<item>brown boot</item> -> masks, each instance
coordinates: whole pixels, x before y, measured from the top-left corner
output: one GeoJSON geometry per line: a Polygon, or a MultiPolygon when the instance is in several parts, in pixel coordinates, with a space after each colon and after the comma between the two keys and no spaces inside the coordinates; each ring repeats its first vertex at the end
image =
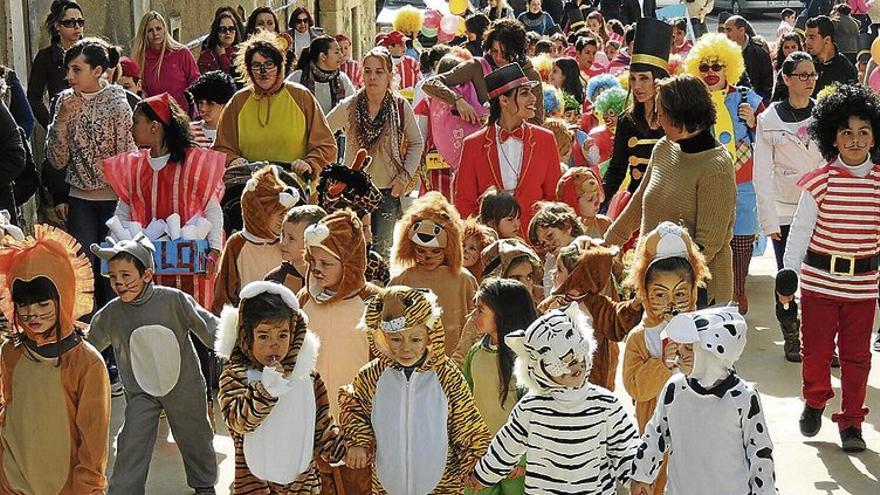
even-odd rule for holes
{"type": "Polygon", "coordinates": [[[801,362],[800,347],[801,349],[800,334],[800,322],[798,316],[798,306],[796,302],[792,301],[786,307],[777,301],[776,306],[776,316],[780,326],[784,339],[784,349],[785,359],[790,362],[801,362]]]}
{"type": "Polygon", "coordinates": [[[741,315],[747,315],[749,307],[749,303],[748,298],[746,294],[739,294],[734,296],[738,306],[738,310],[741,315]]]}

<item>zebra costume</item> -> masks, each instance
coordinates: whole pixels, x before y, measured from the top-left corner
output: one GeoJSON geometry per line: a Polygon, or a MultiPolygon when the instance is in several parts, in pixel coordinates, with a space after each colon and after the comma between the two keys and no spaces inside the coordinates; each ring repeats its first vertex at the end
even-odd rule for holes
{"type": "Polygon", "coordinates": [[[514,408],[508,421],[495,436],[487,453],[476,466],[476,479],[485,486],[493,485],[506,477],[523,454],[527,457],[525,492],[534,495],[569,493],[587,493],[597,495],[615,495],[617,484],[628,480],[638,439],[634,423],[613,394],[586,381],[578,388],[563,387],[553,379],[568,373],[571,365],[586,360],[585,378],[588,374],[596,344],[585,316],[574,303],[561,309],[549,312],[538,319],[526,330],[508,334],[507,342],[518,354],[516,371],[519,382],[528,386],[529,391],[514,408]]]}

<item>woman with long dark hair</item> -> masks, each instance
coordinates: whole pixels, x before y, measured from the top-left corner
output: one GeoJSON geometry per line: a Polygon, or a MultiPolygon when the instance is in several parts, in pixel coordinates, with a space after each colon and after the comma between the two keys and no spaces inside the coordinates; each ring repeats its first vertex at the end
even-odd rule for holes
{"type": "Polygon", "coordinates": [[[311,91],[317,99],[325,115],[329,113],[336,105],[344,99],[354,94],[355,90],[353,85],[347,75],[340,70],[343,58],[339,43],[333,37],[321,35],[313,39],[308,47],[302,51],[295,70],[286,80],[301,84],[311,91]]]}
{"type": "Polygon", "coordinates": [[[777,45],[773,61],[773,68],[776,74],[774,86],[771,101],[784,101],[787,97],[787,86],[782,78],[781,70],[783,63],[790,54],[796,52],[803,52],[803,40],[800,34],[795,32],[791,32],[784,35],[777,41],[777,45]]]}
{"type": "Polygon", "coordinates": [[[249,39],[261,30],[275,33],[286,40],[288,48],[282,73],[286,76],[290,71],[291,67],[295,64],[298,54],[294,51],[294,47],[292,37],[286,32],[282,33],[277,17],[273,10],[265,6],[261,6],[253,10],[247,20],[245,28],[245,39],[249,39]]]}
{"type": "Polygon", "coordinates": [[[45,21],[45,26],[51,37],[51,45],[39,51],[34,59],[28,80],[27,97],[36,119],[44,128],[48,128],[51,117],[49,110],[44,101],[44,94],[48,91],[49,101],[62,91],[69,87],[65,76],[66,70],[64,64],[64,52],[82,38],[86,22],[82,9],[74,0],[55,0],[45,21]]]}
{"type": "Polygon", "coordinates": [[[553,68],[550,74],[550,81],[553,86],[561,90],[575,98],[579,104],[583,104],[585,96],[585,90],[580,75],[580,70],[576,60],[569,57],[563,57],[555,60],[553,64],[553,68]]]}
{"type": "Polygon", "coordinates": [[[218,9],[212,23],[209,35],[202,45],[198,63],[199,70],[203,74],[215,70],[221,70],[235,77],[234,66],[234,57],[238,44],[244,40],[244,29],[240,20],[234,10],[228,6],[218,9]]]}

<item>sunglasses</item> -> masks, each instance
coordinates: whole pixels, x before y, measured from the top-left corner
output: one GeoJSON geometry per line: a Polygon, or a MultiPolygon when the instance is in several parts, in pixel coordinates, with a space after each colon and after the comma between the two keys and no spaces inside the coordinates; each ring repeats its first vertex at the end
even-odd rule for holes
{"type": "Polygon", "coordinates": [[[306,24],[310,21],[309,20],[306,16],[306,18],[298,18],[295,20],[295,24],[306,24]]]}
{"type": "Polygon", "coordinates": [[[82,17],[77,19],[67,19],[60,21],[61,25],[67,28],[73,28],[77,26],[84,27],[86,21],[82,17]]]}
{"type": "Polygon", "coordinates": [[[233,26],[219,26],[217,30],[219,34],[225,34],[234,33],[238,30],[233,26]]]}
{"type": "Polygon", "coordinates": [[[723,70],[725,66],[717,62],[710,65],[708,64],[701,64],[699,67],[699,71],[702,73],[707,73],[710,69],[714,72],[719,72],[723,70]]]}
{"type": "Polygon", "coordinates": [[[273,70],[277,67],[276,63],[272,61],[268,61],[262,64],[257,62],[250,64],[249,69],[253,72],[266,73],[273,70]]]}

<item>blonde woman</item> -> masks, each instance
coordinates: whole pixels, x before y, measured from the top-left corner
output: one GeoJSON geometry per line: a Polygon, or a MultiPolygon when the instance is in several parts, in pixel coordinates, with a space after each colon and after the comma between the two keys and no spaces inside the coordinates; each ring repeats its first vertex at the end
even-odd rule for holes
{"type": "Polygon", "coordinates": [[[508,5],[506,0],[488,0],[487,5],[482,11],[489,19],[491,22],[499,19],[506,18],[514,19],[515,17],[513,9],[508,5]]]}
{"type": "Polygon", "coordinates": [[[173,96],[179,105],[190,116],[191,110],[184,94],[186,89],[199,78],[200,74],[196,61],[189,50],[171,37],[165,20],[159,12],[151,11],[142,17],[133,46],[133,57],[142,69],[142,88],[145,98],[166,92],[173,96]]]}
{"type": "Polygon", "coordinates": [[[346,136],[345,162],[350,165],[359,147],[366,149],[373,159],[366,171],[383,194],[383,200],[372,220],[373,242],[374,249],[387,258],[390,250],[395,222],[402,216],[400,197],[404,194],[419,164],[423,146],[423,141],[410,103],[393,90],[392,80],[395,73],[390,52],[381,46],[369,51],[364,58],[362,65],[364,88],[339,103],[326,117],[332,132],[343,130],[346,136]]]}

